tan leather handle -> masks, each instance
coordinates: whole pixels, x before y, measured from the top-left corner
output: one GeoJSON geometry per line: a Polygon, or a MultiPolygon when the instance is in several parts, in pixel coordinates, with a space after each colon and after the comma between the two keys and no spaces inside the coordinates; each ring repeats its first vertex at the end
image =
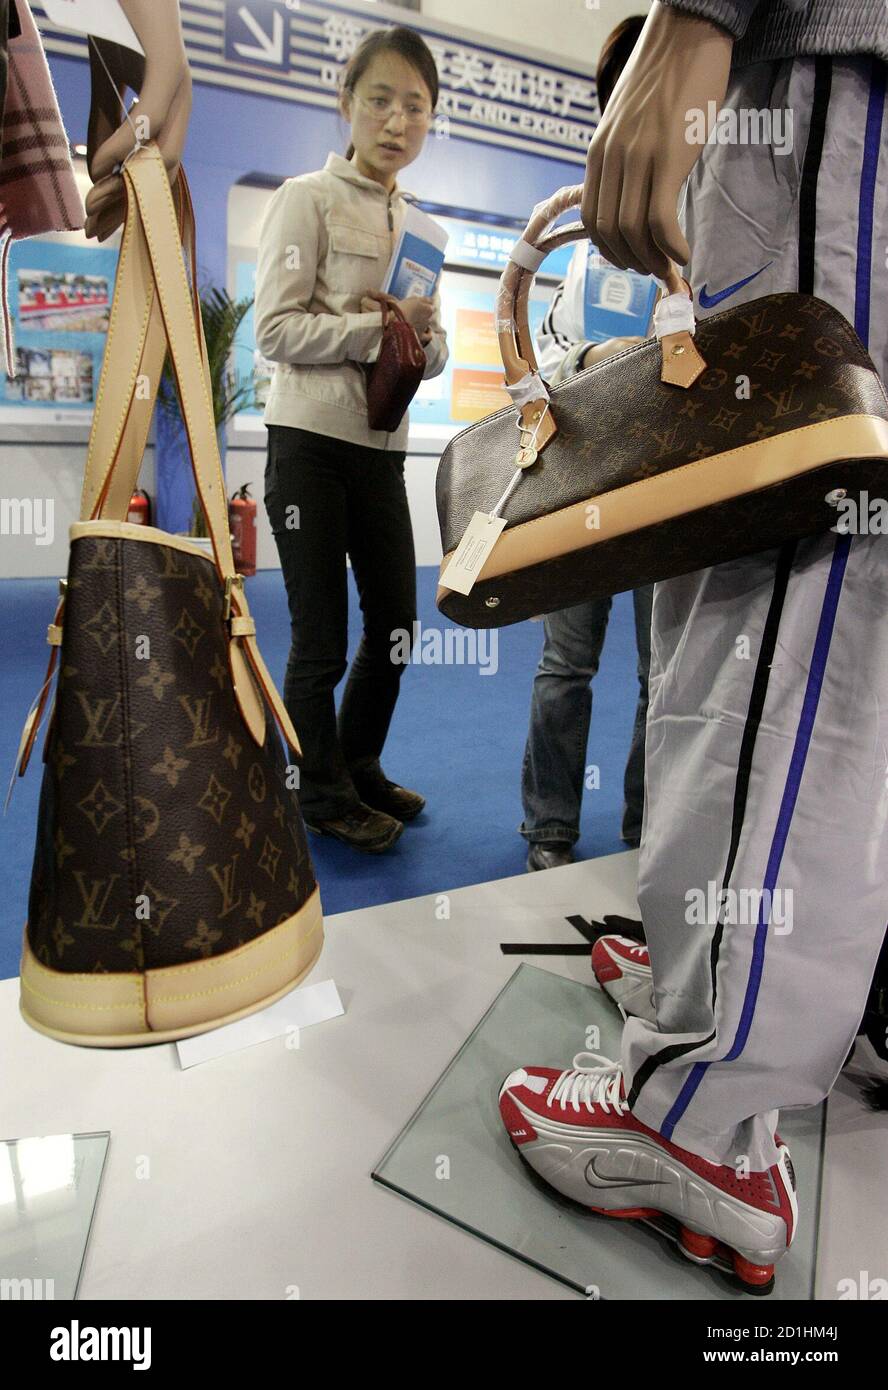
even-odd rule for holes
{"type": "MultiPolygon", "coordinates": [[[[147,255],[141,243],[141,230],[131,225],[122,238],[115,294],[88,449],[81,500],[81,519],[125,519],[140,471],[155,408],[167,347],[165,330],[151,277],[146,290],[142,268],[147,255]]],[[[178,216],[178,233],[191,265],[192,307],[197,321],[200,314],[196,272],[196,238],[193,206],[184,170],[180,169],[174,191],[178,216]]]]}
{"type": "MultiPolygon", "coordinates": [[[[302,751],[293,724],[258,649],[241,577],[235,573],[228,523],[227,503],[210,392],[206,346],[196,287],[193,209],[187,184],[182,177],[178,216],[162,156],[153,141],[131,154],[123,166],[127,208],[103,369],[97,398],[84,483],[82,519],[109,516],[128,502],[137,472],[166,349],[170,351],[198,491],[213,542],[216,567],[225,585],[225,616],[229,638],[228,650],[235,695],[249,733],[261,748],[267,736],[263,693],[288,744],[297,755],[302,751]],[[145,412],[137,417],[136,378],[147,363],[151,365],[145,412]],[[192,264],[192,282],[189,287],[181,245],[183,235],[192,264]]],[[[27,721],[20,745],[18,775],[24,775],[40,722],[61,640],[62,598],[49,633],[52,650],[47,677],[37,708],[27,721]]]]}
{"type": "MultiPolygon", "coordinates": [[[[137,218],[128,211],[121,243],[107,338],[90,434],[81,497],[81,520],[98,519],[125,520],[143,459],[166,352],[166,336],[150,273],[146,277],[147,251],[137,218]],[[150,385],[147,394],[138,389],[143,379],[150,385]]],[[[51,679],[58,659],[65,605],[64,594],[59,600],[48,633],[51,649],[44,683],[22,735],[18,763],[19,776],[25,775],[50,694],[51,679]]],[[[176,190],[178,231],[196,271],[196,252],[193,207],[184,174],[181,168],[176,190]]],[[[199,302],[196,296],[196,273],[192,276],[194,313],[199,316],[199,302]]]]}
{"type": "Polygon", "coordinates": [[[150,268],[163,320],[188,441],[192,469],[211,538],[218,571],[222,579],[235,576],[228,523],[227,505],[210,390],[204,367],[205,361],[200,322],[195,322],[187,278],[178,240],[176,214],[166,170],[157,145],[152,142],[138,149],[121,169],[127,189],[128,219],[135,204],[146,242],[150,268]]]}
{"type": "Polygon", "coordinates": [[[229,623],[229,655],[237,700],[250,732],[260,747],[265,740],[265,714],[256,686],[264,692],[286,740],[297,754],[302,751],[294,727],[259,652],[241,578],[235,571],[229,530],[227,502],[212,401],[206,347],[201,316],[194,313],[189,286],[177,233],[176,211],[163,159],[155,142],[149,142],[127,159],[122,170],[127,192],[128,212],[141,228],[164,326],[188,441],[192,471],[212,542],[216,567],[226,589],[226,619],[229,623]]]}
{"type": "MultiPolygon", "coordinates": [[[[523,443],[529,436],[538,454],[558,430],[545,392],[533,392],[533,376],[539,371],[529,324],[528,301],[536,270],[511,258],[502,275],[496,301],[496,329],[507,385],[514,387],[527,380],[532,397],[519,406],[523,443]]],[[[552,251],[567,243],[585,238],[587,234],[580,221],[547,232],[552,223],[571,208],[579,206],[583,195],[583,184],[563,188],[535,207],[520,242],[516,244],[517,253],[538,264],[552,251]]],[[[690,331],[665,335],[661,340],[663,366],[660,378],[674,385],[689,388],[707,366],[695,346],[690,331]]],[[[665,280],[667,293],[690,297],[690,290],[677,267],[671,261],[665,280]]]]}

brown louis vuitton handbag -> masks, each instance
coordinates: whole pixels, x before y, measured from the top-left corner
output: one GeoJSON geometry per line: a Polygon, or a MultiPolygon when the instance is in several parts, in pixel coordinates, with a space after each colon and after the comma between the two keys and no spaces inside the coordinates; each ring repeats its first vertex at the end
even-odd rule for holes
{"type": "Polygon", "coordinates": [[[427,358],[416,331],[404,316],[396,299],[385,293],[373,293],[367,297],[377,299],[381,304],[383,328],[377,360],[366,369],[368,422],[371,429],[392,433],[397,430],[422,381],[427,364],[427,358]]]}
{"type": "Polygon", "coordinates": [[[832,305],[799,293],[774,294],[694,323],[691,292],[674,269],[654,314],[657,335],[550,388],[538,376],[528,318],[528,295],[535,270],[550,250],[586,235],[579,222],[545,235],[552,221],[582,200],[578,185],[538,205],[501,278],[495,323],[509,392],[518,411],[503,409],[460,432],[446,448],[437,473],[437,505],[444,556],[437,594],[438,608],[468,627],[499,626],[753,553],[836,526],[840,501],[851,492],[880,492],[888,480],[888,402],[876,369],[852,327],[832,305]],[[447,583],[445,572],[458,551],[461,589],[447,583]],[[506,520],[497,539],[490,516],[506,520]]]}
{"type": "Polygon", "coordinates": [[[139,149],[123,166],[128,202],[107,343],[85,471],[81,520],[72,527],[68,578],[48,637],[52,650],[48,681],[24,734],[19,772],[25,770],[57,658],[59,679],[44,749],[45,765],[21,972],[21,1009],[30,1025],[60,1040],[104,1047],[180,1039],[251,1013],[285,994],[319,957],[323,935],[321,906],[295,790],[294,766],[284,754],[277,725],[294,755],[300,752],[295,731],[259,653],[241,577],[235,574],[194,271],[193,212],[183,174],[177,181],[178,217],[161,155],[153,143],[139,149]],[[197,488],[212,538],[212,557],[180,537],[125,521],[149,429],[166,350],[174,368],[197,488]],[[193,266],[190,291],[179,237],[183,237],[193,266]]]}

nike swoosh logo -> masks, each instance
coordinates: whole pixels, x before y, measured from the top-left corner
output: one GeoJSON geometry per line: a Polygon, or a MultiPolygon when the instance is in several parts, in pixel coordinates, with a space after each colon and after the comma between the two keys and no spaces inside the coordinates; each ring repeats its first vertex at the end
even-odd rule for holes
{"type": "Polygon", "coordinates": [[[774,262],[769,262],[757,271],[724,289],[713,294],[709,294],[705,284],[699,292],[698,297],[701,307],[708,309],[715,306],[726,299],[751,282],[774,262]]]}
{"type": "Polygon", "coordinates": [[[608,1188],[645,1187],[657,1185],[666,1185],[665,1180],[646,1179],[642,1180],[633,1180],[616,1177],[610,1177],[599,1172],[596,1166],[596,1158],[592,1157],[586,1166],[585,1173],[585,1179],[588,1185],[597,1188],[608,1188]]]}

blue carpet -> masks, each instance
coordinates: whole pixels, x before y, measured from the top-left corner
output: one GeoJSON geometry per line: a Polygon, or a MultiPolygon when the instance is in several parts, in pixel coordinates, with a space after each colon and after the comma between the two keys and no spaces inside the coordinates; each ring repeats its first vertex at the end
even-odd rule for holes
{"type": "MultiPolygon", "coordinates": [[[[527,845],[516,829],[521,820],[520,771],[527,728],[530,689],[542,643],[542,624],[530,622],[498,631],[497,674],[481,675],[477,665],[411,665],[404,680],[384,759],[386,775],[424,793],[429,803],[420,817],[408,825],[396,847],[384,856],[362,855],[327,837],[309,836],[326,914],[432,893],[523,872],[527,845]]],[[[632,597],[623,594],[615,601],[595,694],[588,761],[601,767],[601,789],[586,792],[577,857],[592,857],[625,849],[619,837],[624,764],[630,741],[637,691],[632,597]]],[[[57,585],[55,580],[8,580],[0,583],[0,648],[5,655],[0,672],[0,700],[6,713],[0,738],[0,770],[8,783],[24,718],[43,677],[47,655],[45,631],[54,609],[57,585]]],[[[25,919],[42,762],[36,754],[25,779],[17,779],[10,808],[0,824],[0,847],[5,905],[0,924],[0,979],[18,974],[21,933],[25,919]]],[[[249,582],[249,596],[266,662],[280,686],[286,661],[289,626],[280,572],[264,571],[249,582]]],[[[423,630],[448,626],[433,604],[438,567],[422,567],[418,573],[418,615],[423,630]]],[[[360,613],[353,588],[350,617],[350,654],[359,637],[360,613]]]]}

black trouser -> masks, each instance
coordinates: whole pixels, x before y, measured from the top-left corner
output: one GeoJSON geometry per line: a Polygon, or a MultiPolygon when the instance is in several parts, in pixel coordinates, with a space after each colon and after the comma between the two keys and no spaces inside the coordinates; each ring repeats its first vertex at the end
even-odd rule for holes
{"type": "Polygon", "coordinates": [[[412,643],[416,613],[416,571],[412,529],[404,480],[404,453],[372,449],[295,428],[270,425],[264,500],[279,551],[289,604],[292,638],[283,695],[304,751],[300,767],[300,801],[311,820],[336,818],[360,801],[352,777],[353,769],[377,765],[387,736],[404,667],[402,654],[412,643]],[[351,558],[363,619],[363,632],[336,717],[333,691],[347,668],[348,594],[346,555],[351,558]],[[401,630],[408,634],[408,646],[397,646],[401,630]]]}

